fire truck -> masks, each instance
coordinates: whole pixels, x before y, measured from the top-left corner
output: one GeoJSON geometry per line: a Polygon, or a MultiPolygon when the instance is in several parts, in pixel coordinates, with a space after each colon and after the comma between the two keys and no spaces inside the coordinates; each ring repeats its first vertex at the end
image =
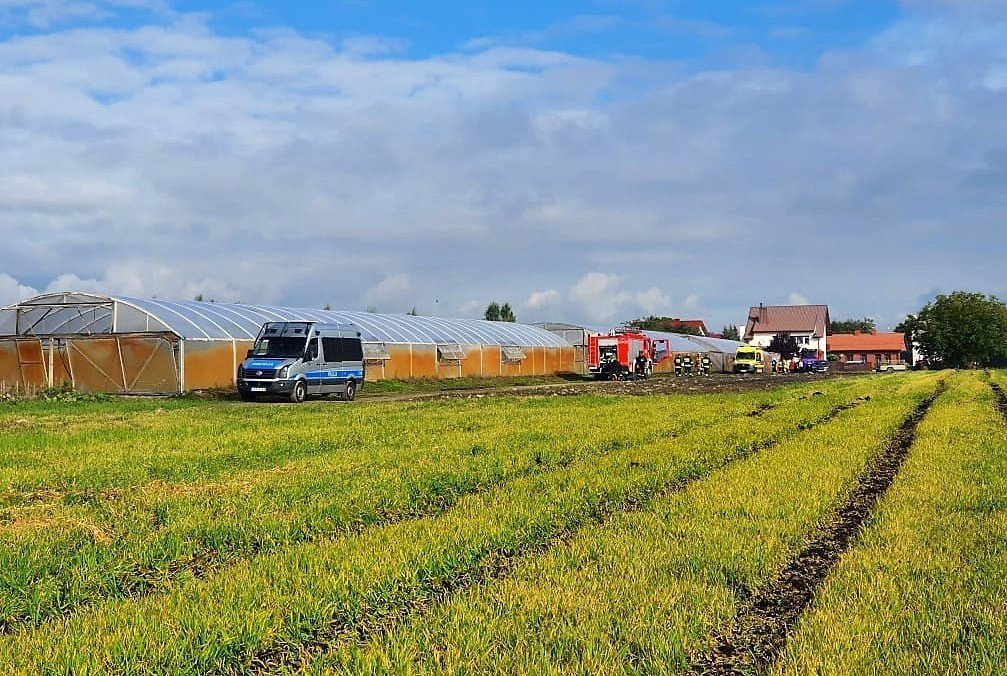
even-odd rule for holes
{"type": "Polygon", "coordinates": [[[599,379],[618,380],[648,377],[653,371],[654,365],[660,363],[670,355],[670,342],[666,339],[653,339],[645,334],[633,331],[618,330],[610,334],[597,334],[588,336],[585,359],[588,372],[599,379]]]}

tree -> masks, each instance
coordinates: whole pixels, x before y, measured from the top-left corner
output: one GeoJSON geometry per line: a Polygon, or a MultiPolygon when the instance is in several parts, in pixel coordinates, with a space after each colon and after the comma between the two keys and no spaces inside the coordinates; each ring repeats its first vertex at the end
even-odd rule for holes
{"type": "Polygon", "coordinates": [[[907,335],[907,343],[917,342],[921,354],[929,361],[939,361],[948,366],[960,368],[975,364],[986,366],[1004,361],[1007,357],[1007,306],[995,296],[974,292],[956,291],[948,295],[938,295],[935,300],[927,304],[914,316],[910,316],[899,325],[907,335]]]}
{"type": "Polygon", "coordinates": [[[683,324],[680,319],[663,316],[650,316],[639,318],[624,322],[622,327],[639,331],[656,331],[700,336],[701,332],[698,328],[683,324]]]}
{"type": "Polygon", "coordinates": [[[407,312],[407,315],[412,316],[419,316],[419,314],[416,307],[414,305],[411,310],[407,312]]]}
{"type": "Polygon", "coordinates": [[[331,309],[332,309],[330,304],[326,304],[322,309],[324,310],[322,311],[331,311],[331,309]]]}
{"type": "Polygon", "coordinates": [[[735,325],[727,326],[723,327],[722,336],[723,338],[729,340],[740,341],[741,338],[740,335],[739,327],[735,325]]]}
{"type": "Polygon", "coordinates": [[[874,319],[870,318],[865,318],[861,319],[853,319],[830,321],[829,334],[851,334],[857,331],[865,333],[869,333],[876,330],[876,324],[874,319]]]}
{"type": "Polygon", "coordinates": [[[788,333],[785,332],[774,335],[768,348],[768,351],[780,354],[782,359],[786,360],[790,359],[798,354],[799,348],[795,338],[788,333]]]}
{"type": "Polygon", "coordinates": [[[506,302],[501,305],[496,302],[491,302],[487,307],[484,314],[484,318],[489,321],[516,322],[516,316],[509,303],[506,302]]]}
{"type": "Polygon", "coordinates": [[[204,297],[202,293],[198,293],[194,298],[195,302],[196,301],[202,302],[204,299],[204,297]]]}

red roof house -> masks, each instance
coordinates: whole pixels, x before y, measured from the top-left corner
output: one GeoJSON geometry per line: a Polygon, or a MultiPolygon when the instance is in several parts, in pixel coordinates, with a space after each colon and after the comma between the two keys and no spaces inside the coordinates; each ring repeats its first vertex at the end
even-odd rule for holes
{"type": "Polygon", "coordinates": [[[834,334],[829,337],[828,353],[839,356],[841,362],[854,363],[866,363],[868,368],[873,370],[878,364],[891,363],[898,363],[902,361],[902,354],[906,349],[904,333],[883,333],[873,332],[867,333],[855,332],[851,334],[834,334]]]}

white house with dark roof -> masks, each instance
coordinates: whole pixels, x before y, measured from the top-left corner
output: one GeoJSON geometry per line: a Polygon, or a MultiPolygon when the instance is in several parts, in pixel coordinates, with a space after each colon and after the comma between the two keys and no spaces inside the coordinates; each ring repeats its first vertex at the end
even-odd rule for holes
{"type": "Polygon", "coordinates": [[[776,334],[787,333],[794,337],[800,349],[812,349],[819,353],[819,358],[824,359],[827,353],[827,336],[830,323],[828,305],[770,306],[761,305],[750,308],[743,336],[743,340],[747,343],[767,348],[776,334]]]}

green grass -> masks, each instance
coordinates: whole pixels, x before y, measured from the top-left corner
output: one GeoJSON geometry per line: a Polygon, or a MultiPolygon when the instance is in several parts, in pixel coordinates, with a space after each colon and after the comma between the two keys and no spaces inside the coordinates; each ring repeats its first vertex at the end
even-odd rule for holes
{"type": "MultiPolygon", "coordinates": [[[[802,401],[793,399],[758,418],[728,418],[716,426],[684,432],[676,439],[657,438],[638,445],[625,445],[546,472],[517,477],[503,484],[463,497],[442,514],[364,529],[359,535],[288,545],[272,553],[246,557],[202,579],[183,577],[166,586],[162,593],[136,600],[119,598],[95,602],[82,611],[27,632],[16,633],[0,643],[0,658],[30,672],[52,662],[83,670],[147,668],[162,672],[247,668],[257,656],[292,656],[321,633],[351,631],[359,623],[373,623],[432,601],[456,581],[480,575],[512,557],[535,551],[612,513],[643,503],[657,493],[712,471],[748,451],[752,444],[801,434],[800,426],[816,419],[868,386],[857,382],[802,401]],[[150,622],[151,617],[172,618],[165,622],[150,622]]],[[[642,405],[636,397],[635,414],[627,416],[625,425],[641,427],[640,405],[667,409],[670,401],[655,398],[642,405]]],[[[616,419],[584,410],[589,427],[612,429],[616,419]]],[[[569,436],[573,431],[570,418],[563,420],[569,436]]]]}
{"type": "Polygon", "coordinates": [[[406,673],[542,673],[553,670],[575,673],[661,673],[689,670],[688,654],[701,650],[708,635],[731,618],[741,597],[771,578],[806,539],[875,454],[881,451],[901,421],[934,386],[930,381],[915,381],[911,397],[897,394],[894,382],[879,389],[871,403],[848,412],[833,421],[697,481],[684,491],[659,499],[642,511],[618,515],[601,529],[584,532],[541,557],[528,560],[500,584],[477,586],[394,631],[365,641],[343,640],[310,667],[315,671],[378,673],[392,669],[406,673]]]}
{"type": "MultiPolygon", "coordinates": [[[[922,373],[789,384],[766,392],[723,395],[512,397],[340,406],[247,406],[224,401],[161,400],[0,405],[0,666],[4,673],[241,673],[256,669],[343,673],[665,673],[684,670],[747,597],[771,579],[811,538],[908,412],[935,387],[940,374],[922,373]],[[832,416],[838,405],[859,404],[832,416]]],[[[1003,614],[996,611],[1005,586],[1005,425],[980,374],[959,374],[921,425],[906,466],[861,539],[846,553],[772,669],[789,673],[869,673],[878,663],[897,672],[995,673],[1005,660],[1003,614]]]]}
{"type": "Polygon", "coordinates": [[[976,374],[962,375],[957,386],[941,398],[919,428],[914,450],[858,546],[842,561],[810,611],[805,615],[774,672],[792,674],[821,673],[874,674],[880,664],[887,673],[922,674],[1002,674],[1007,661],[1007,613],[1004,608],[1007,588],[1007,428],[994,406],[992,393],[976,374]]]}

